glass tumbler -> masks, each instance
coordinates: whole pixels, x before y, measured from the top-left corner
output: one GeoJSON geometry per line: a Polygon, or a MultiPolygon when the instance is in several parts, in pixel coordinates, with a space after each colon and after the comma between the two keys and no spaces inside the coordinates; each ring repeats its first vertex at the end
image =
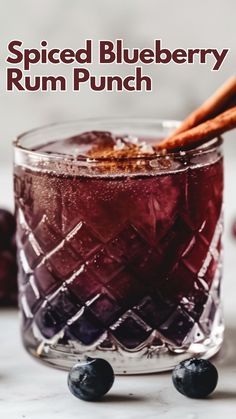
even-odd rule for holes
{"type": "Polygon", "coordinates": [[[194,356],[209,358],[219,350],[223,339],[223,327],[220,293],[222,260],[221,239],[222,231],[223,160],[220,137],[196,149],[163,155],[154,154],[135,157],[126,155],[121,158],[87,158],[82,152],[76,157],[63,146],[64,139],[77,138],[75,148],[83,149],[79,134],[86,132],[107,131],[152,144],[169,134],[178,124],[174,121],[112,119],[89,120],[43,127],[19,136],[14,145],[14,176],[19,274],[19,302],[23,343],[28,352],[47,363],[65,369],[88,355],[108,359],[117,374],[147,373],[170,369],[182,360],[194,356]],[[46,151],[48,144],[54,144],[50,152],[46,151]]]}

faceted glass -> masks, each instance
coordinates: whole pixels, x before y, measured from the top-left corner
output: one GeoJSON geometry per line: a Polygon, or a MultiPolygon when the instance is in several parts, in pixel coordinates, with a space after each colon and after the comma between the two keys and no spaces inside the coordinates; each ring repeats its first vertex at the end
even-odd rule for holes
{"type": "Polygon", "coordinates": [[[65,148],[64,139],[70,139],[68,145],[83,147],[81,133],[91,131],[91,143],[96,136],[95,130],[144,139],[150,144],[167,135],[178,124],[172,121],[132,120],[112,120],[86,120],[68,124],[50,126],[26,133],[15,141],[15,166],[14,171],[19,271],[19,300],[23,341],[26,348],[31,354],[55,366],[67,368],[86,355],[102,357],[110,361],[116,373],[143,373],[170,369],[178,362],[194,355],[208,358],[217,352],[222,342],[224,328],[222,318],[220,295],[222,256],[221,243],[222,225],[223,162],[220,138],[194,150],[158,156],[124,157],[120,159],[94,159],[76,158],[65,148]],[[54,144],[49,152],[46,144],[54,144]]]}

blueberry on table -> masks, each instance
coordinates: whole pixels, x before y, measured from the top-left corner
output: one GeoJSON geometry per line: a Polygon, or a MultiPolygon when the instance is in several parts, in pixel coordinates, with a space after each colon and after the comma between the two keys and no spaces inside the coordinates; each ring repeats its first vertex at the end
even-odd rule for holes
{"type": "Polygon", "coordinates": [[[10,212],[4,209],[0,209],[0,246],[1,248],[5,248],[7,243],[11,241],[11,239],[14,234],[16,229],[16,225],[15,218],[10,212]]]}
{"type": "Polygon", "coordinates": [[[100,399],[109,391],[113,384],[114,380],[114,372],[110,364],[106,360],[99,358],[94,358],[87,357],[87,359],[83,362],[75,364],[71,369],[68,376],[68,386],[72,394],[78,398],[87,401],[95,401],[100,399]]]}
{"type": "Polygon", "coordinates": [[[3,306],[9,305],[16,304],[17,298],[17,273],[16,250],[15,236],[16,228],[15,216],[8,211],[0,208],[0,306],[5,305],[3,306]]]}
{"type": "Polygon", "coordinates": [[[232,225],[232,234],[235,239],[236,237],[236,221],[235,219],[232,225]]]}
{"type": "Polygon", "coordinates": [[[173,383],[175,387],[179,392],[188,397],[193,398],[204,398],[213,392],[216,387],[218,379],[218,373],[214,365],[210,361],[202,359],[192,358],[179,363],[175,368],[172,373],[172,377],[173,383]]]}
{"type": "Polygon", "coordinates": [[[17,298],[17,286],[16,279],[17,271],[16,258],[11,252],[7,251],[0,251],[0,305],[7,305],[16,304],[17,298]]]}

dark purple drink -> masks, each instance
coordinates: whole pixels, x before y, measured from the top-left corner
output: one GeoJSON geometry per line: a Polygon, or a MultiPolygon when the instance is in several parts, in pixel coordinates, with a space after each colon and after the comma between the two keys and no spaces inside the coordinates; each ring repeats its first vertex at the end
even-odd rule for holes
{"type": "Polygon", "coordinates": [[[156,137],[130,137],[102,132],[91,132],[67,139],[34,146],[31,154],[37,157],[37,163],[18,163],[16,157],[15,178],[15,188],[18,225],[20,304],[23,320],[23,336],[25,345],[29,351],[61,367],[68,367],[74,359],[85,354],[99,355],[110,360],[118,372],[143,372],[170,368],[179,359],[185,358],[194,353],[207,357],[217,351],[221,343],[223,328],[220,313],[219,293],[221,272],[221,255],[223,164],[218,140],[199,150],[165,156],[156,156],[152,147],[156,137]]]}

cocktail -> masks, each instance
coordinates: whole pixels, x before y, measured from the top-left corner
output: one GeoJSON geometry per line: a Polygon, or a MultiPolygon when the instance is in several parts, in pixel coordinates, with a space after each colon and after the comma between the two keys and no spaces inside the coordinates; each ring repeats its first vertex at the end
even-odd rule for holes
{"type": "Polygon", "coordinates": [[[18,236],[19,284],[19,300],[22,322],[23,343],[30,353],[55,366],[68,369],[77,359],[83,359],[85,355],[98,356],[109,360],[117,373],[140,373],[167,370],[182,360],[194,355],[208,358],[218,351],[222,343],[224,326],[222,320],[220,296],[222,256],[221,243],[222,225],[223,163],[220,137],[191,150],[161,154],[155,151],[154,145],[178,125],[174,121],[122,120],[86,120],[75,123],[51,126],[32,131],[18,138],[15,144],[15,192],[18,236]]]}

